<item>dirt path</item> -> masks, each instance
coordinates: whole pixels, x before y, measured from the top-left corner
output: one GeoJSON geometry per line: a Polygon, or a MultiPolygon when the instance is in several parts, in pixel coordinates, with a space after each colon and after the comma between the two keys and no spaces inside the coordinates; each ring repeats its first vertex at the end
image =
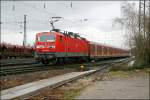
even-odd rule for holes
{"type": "Polygon", "coordinates": [[[82,91],[80,95],[75,98],[76,99],[149,99],[149,76],[150,74],[147,73],[145,74],[137,72],[139,73],[133,76],[130,76],[126,75],[126,77],[112,77],[112,80],[110,80],[98,81],[89,87],[82,91]]]}

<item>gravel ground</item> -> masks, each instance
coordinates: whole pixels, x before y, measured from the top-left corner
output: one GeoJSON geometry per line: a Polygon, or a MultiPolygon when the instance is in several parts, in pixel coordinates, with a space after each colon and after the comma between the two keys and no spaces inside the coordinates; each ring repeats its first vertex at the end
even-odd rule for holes
{"type": "Polygon", "coordinates": [[[14,75],[6,76],[1,77],[0,82],[1,90],[7,89],[13,87],[27,83],[39,80],[48,78],[58,75],[64,74],[70,72],[76,71],[76,69],[72,68],[67,68],[63,69],[58,69],[52,70],[42,71],[29,73],[23,74],[14,75]]]}
{"type": "Polygon", "coordinates": [[[82,78],[69,83],[67,83],[64,85],[54,89],[51,89],[47,88],[47,89],[42,91],[38,94],[28,99],[32,100],[52,100],[61,99],[70,100],[74,98],[75,96],[79,95],[81,91],[94,83],[96,82],[94,81],[101,80],[103,76],[103,74],[105,71],[105,69],[103,73],[99,72],[93,74],[89,76],[87,76],[82,78]]]}
{"type": "MultiPolygon", "coordinates": [[[[64,69],[60,68],[61,69],[53,69],[45,71],[32,72],[32,73],[19,74],[15,75],[3,76],[0,77],[0,86],[1,90],[7,89],[13,87],[27,83],[39,80],[48,78],[58,75],[64,74],[69,72],[78,71],[79,71],[79,65],[74,65],[71,63],[70,65],[72,65],[72,67],[70,66],[70,68],[64,67],[64,69]]],[[[93,63],[94,65],[96,64],[94,63],[93,63]]]]}
{"type": "MultiPolygon", "coordinates": [[[[41,99],[43,100],[56,99],[69,99],[69,100],[74,98],[77,99],[148,99],[149,97],[149,77],[150,77],[146,70],[136,70],[134,71],[122,71],[110,72],[109,74],[105,74],[102,79],[102,73],[96,73],[87,77],[85,77],[76,81],[71,82],[64,85],[60,87],[53,89],[53,90],[48,88],[42,92],[28,99],[37,100],[41,99]]],[[[30,82],[31,82],[55,76],[74,71],[76,71],[76,69],[72,68],[67,68],[63,69],[60,69],[43,71],[25,74],[8,76],[2,77],[1,78],[0,84],[2,89],[6,89],[12,87],[30,82]]]]}
{"type": "Polygon", "coordinates": [[[45,90],[41,92],[37,95],[30,97],[29,100],[51,100],[62,99],[69,100],[73,98],[74,96],[79,95],[81,90],[84,88],[85,88],[91,84],[92,84],[92,80],[94,79],[90,78],[87,79],[85,78],[81,79],[80,79],[76,81],[69,83],[66,84],[60,87],[54,89],[50,89],[48,88],[45,90]]]}
{"type": "Polygon", "coordinates": [[[149,94],[149,83],[150,73],[146,73],[143,71],[137,70],[137,71],[125,73],[124,75],[111,74],[111,80],[105,79],[107,80],[101,81],[96,81],[95,83],[84,90],[83,90],[79,96],[75,97],[75,99],[150,99],[149,94]]]}

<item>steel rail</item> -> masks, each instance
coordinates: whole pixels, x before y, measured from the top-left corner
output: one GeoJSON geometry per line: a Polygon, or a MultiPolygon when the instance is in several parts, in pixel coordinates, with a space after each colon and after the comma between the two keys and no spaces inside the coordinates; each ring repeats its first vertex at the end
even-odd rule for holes
{"type": "MultiPolygon", "coordinates": [[[[43,71],[49,69],[49,70],[56,69],[71,68],[80,68],[75,66],[79,66],[83,65],[87,68],[90,68],[91,64],[92,66],[103,65],[110,63],[118,61],[123,61],[121,60],[109,60],[111,61],[106,61],[91,63],[73,64],[69,65],[71,64],[54,65],[50,65],[44,66],[41,64],[35,64],[27,65],[17,66],[5,67],[1,67],[0,74],[1,76],[12,75],[24,73],[26,73],[38,71],[43,71]]],[[[129,60],[127,59],[122,59],[125,60],[129,60]]]]}
{"type": "Polygon", "coordinates": [[[38,63],[33,59],[11,59],[9,60],[2,60],[1,59],[0,64],[2,67],[6,66],[10,66],[23,65],[33,64],[38,63]]]}

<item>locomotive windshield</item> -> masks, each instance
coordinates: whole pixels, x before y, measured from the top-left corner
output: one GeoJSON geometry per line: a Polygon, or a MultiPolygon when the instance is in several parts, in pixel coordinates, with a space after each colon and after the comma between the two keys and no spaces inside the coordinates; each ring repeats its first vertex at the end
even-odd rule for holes
{"type": "Polygon", "coordinates": [[[40,35],[42,36],[38,36],[37,40],[41,42],[54,42],[55,40],[55,36],[53,35],[40,35]]]}

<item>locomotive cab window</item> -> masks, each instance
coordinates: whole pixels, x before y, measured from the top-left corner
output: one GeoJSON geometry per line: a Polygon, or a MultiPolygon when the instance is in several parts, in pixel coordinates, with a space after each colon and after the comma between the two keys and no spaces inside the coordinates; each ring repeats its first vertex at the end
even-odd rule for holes
{"type": "Polygon", "coordinates": [[[38,36],[37,41],[44,42],[54,42],[55,40],[55,36],[53,35],[40,35],[42,36],[38,36]]]}

